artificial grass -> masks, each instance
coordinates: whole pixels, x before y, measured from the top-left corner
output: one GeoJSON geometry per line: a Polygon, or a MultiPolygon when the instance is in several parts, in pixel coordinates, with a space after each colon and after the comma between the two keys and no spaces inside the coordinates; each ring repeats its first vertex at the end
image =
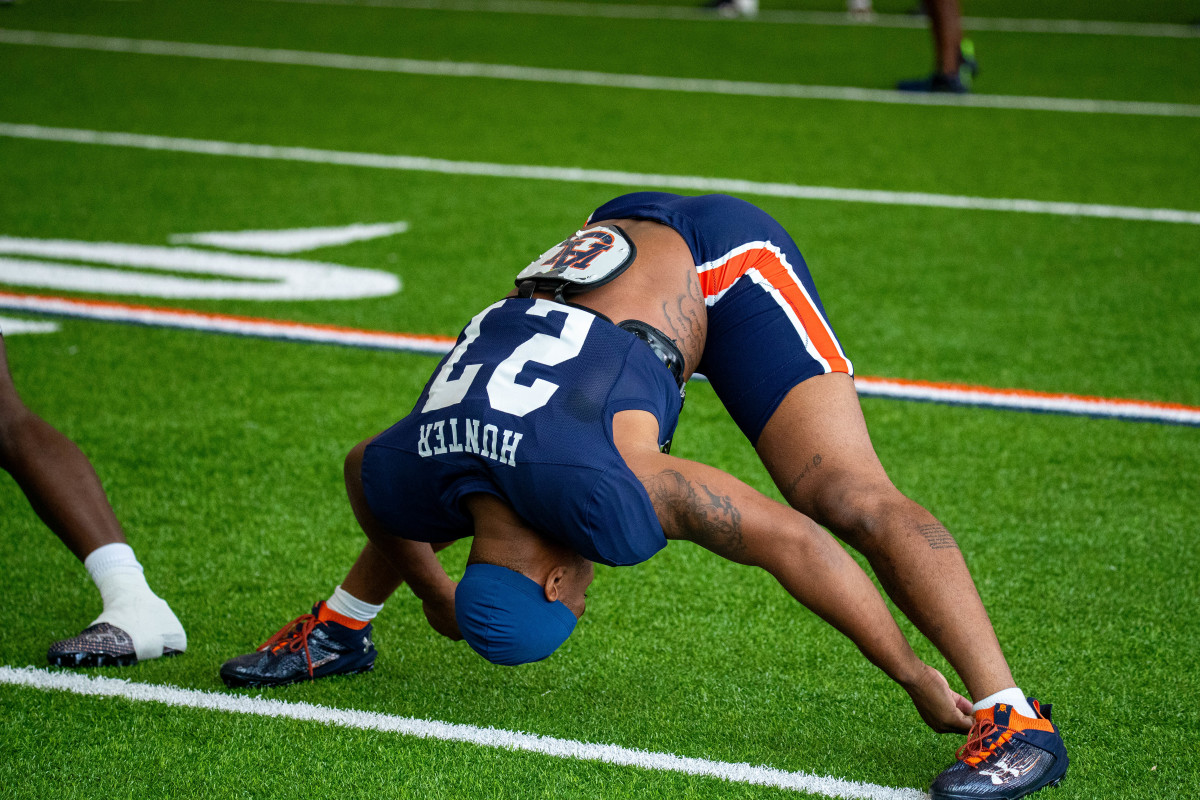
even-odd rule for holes
{"type": "Polygon", "coordinates": [[[796,797],[793,792],[727,783],[718,780],[543,757],[529,754],[282,720],[268,720],[215,713],[0,687],[0,707],[8,724],[39,730],[40,738],[18,741],[0,766],[0,779],[12,796],[37,796],[52,782],[56,796],[68,799],[95,797],[121,798],[218,796],[233,798],[288,797],[300,791],[311,796],[456,798],[493,796],[532,798],[594,797],[705,798],[773,798],[796,797]]]}
{"type": "MultiPolygon", "coordinates": [[[[488,161],[593,166],[842,186],[1194,208],[1195,121],[732,98],[425,78],[3,46],[6,78],[1,121],[488,161]]],[[[333,589],[362,543],[342,493],[341,455],[406,412],[435,363],[432,358],[63,320],[59,333],[6,338],[12,369],[25,400],[90,455],[155,589],[172,603],[190,633],[186,656],[96,673],[220,692],[219,663],[251,648],[333,589]]],[[[959,539],[1022,687],[1055,705],[1073,761],[1058,797],[1182,797],[1197,794],[1197,597],[1197,429],[870,400],[863,405],[879,453],[897,486],[936,512],[959,539]]],[[[688,544],[673,544],[644,566],[600,570],[581,627],[554,659],[516,671],[496,668],[430,632],[413,597],[401,589],[376,622],[380,662],[372,675],[290,687],[272,696],[839,776],[890,786],[925,787],[962,740],[928,733],[900,690],[760,572],[727,563],[688,544]]],[[[1200,404],[1193,357],[1200,349],[1193,226],[754,198],[796,235],[841,337],[860,373],[1200,404]]],[[[361,301],[262,303],[120,297],[116,300],[387,330],[454,335],[470,315],[508,290],[513,273],[621,187],[393,172],[0,139],[2,235],[165,245],[171,233],[409,221],[409,233],[298,256],[393,271],[405,281],[400,294],[361,301]]],[[[286,722],[243,719],[0,687],[0,785],[15,796],[294,796],[296,791],[389,796],[776,797],[776,790],[286,722]]],[[[922,31],[759,30],[752,25],[616,25],[581,48],[579,21],[283,4],[31,3],[0,9],[0,25],[371,54],[758,79],[874,85],[928,56],[922,31]]],[[[996,85],[1061,95],[1194,101],[1191,42],[989,35],[984,44],[1016,65],[996,85]],[[1045,76],[1055,58],[1075,67],[1045,76]]],[[[0,475],[0,562],[26,602],[0,635],[0,664],[40,664],[51,640],[76,633],[98,610],[97,594],[80,566],[39,522],[12,481],[0,475]]],[[[674,452],[717,465],[776,497],[764,470],[705,384],[692,386],[674,452]]],[[[461,544],[443,555],[452,574],[463,568],[461,544]]],[[[921,656],[946,667],[929,645],[913,635],[921,656]]],[[[1084,15],[1086,7],[1065,3],[1053,13],[1084,15]]]]}
{"type": "MultiPolygon", "coordinates": [[[[928,71],[932,60],[929,33],[920,26],[910,29],[863,26],[837,27],[756,23],[719,24],[703,20],[603,19],[389,8],[369,5],[211,2],[148,2],[129,7],[79,0],[69,4],[29,4],[10,9],[1,21],[5,27],[328,52],[702,78],[892,88],[896,79],[928,71]]],[[[978,90],[990,93],[1196,103],[1197,87],[1183,78],[1200,64],[1192,39],[983,32],[971,33],[984,67],[978,90]]],[[[1187,11],[1165,12],[1158,19],[1176,19],[1187,11]]],[[[1082,18],[1103,18],[1084,12],[1082,18]]]]}
{"type": "MultiPolygon", "coordinates": [[[[1200,296],[1189,290],[1200,232],[1193,226],[754,198],[792,231],[807,259],[834,325],[861,374],[1200,404],[1200,387],[1186,353],[1200,351],[1200,296]]],[[[393,271],[405,282],[397,295],[367,300],[281,303],[126,298],[133,302],[414,333],[456,335],[467,318],[508,291],[512,275],[547,246],[572,231],[593,208],[626,188],[457,177],[133,151],[111,148],[0,140],[14,167],[0,193],[9,235],[163,244],[175,233],[407,220],[409,233],[300,256],[393,271]],[[64,170],[78,177],[71,193],[57,193],[53,204],[29,201],[60,181],[64,170]],[[448,291],[447,274],[468,276],[448,291]]]]}
{"type": "MultiPolygon", "coordinates": [[[[19,339],[10,350],[31,404],[78,440],[96,463],[156,589],[171,601],[190,631],[189,654],[119,674],[207,690],[221,690],[215,669],[224,658],[249,649],[335,586],[360,544],[339,485],[339,453],[406,410],[390,389],[400,380],[414,387],[435,361],[422,357],[70,322],[58,337],[75,355],[46,358],[53,337],[19,339]]],[[[1155,796],[1153,780],[1184,788],[1196,728],[1188,700],[1198,687],[1188,654],[1197,646],[1195,544],[1188,534],[1195,492],[1174,477],[1198,468],[1195,429],[870,401],[865,406],[879,452],[901,488],[939,514],[959,537],[1023,686],[1057,704],[1076,765],[1061,797],[1119,786],[1122,796],[1155,796]],[[1170,772],[1146,778],[1146,793],[1123,793],[1149,752],[1170,772]],[[1111,749],[1111,740],[1139,742],[1137,748],[1111,749]]],[[[373,675],[294,687],[271,694],[289,699],[526,731],[735,762],[748,761],[891,785],[919,786],[950,756],[947,741],[925,731],[899,690],[861,659],[852,645],[798,606],[763,573],[729,564],[686,543],[676,545],[635,569],[600,569],[581,629],[553,659],[521,670],[498,669],[428,631],[414,599],[402,589],[377,623],[380,664],[373,675]]],[[[37,609],[12,623],[0,651],[5,664],[37,663],[50,637],[70,634],[95,604],[94,591],[74,561],[39,525],[11,483],[0,498],[10,523],[4,557],[14,581],[30,587],[37,609]]],[[[678,453],[724,466],[770,492],[763,476],[706,386],[693,388],[678,453]]],[[[33,732],[13,722],[4,733],[25,749],[33,732]]],[[[450,571],[461,570],[465,549],[457,546],[444,556],[450,571]]],[[[727,786],[715,783],[700,796],[726,796],[727,786]]],[[[263,734],[286,750],[291,734],[263,734]]],[[[141,759],[145,746],[126,744],[141,759]]]]}

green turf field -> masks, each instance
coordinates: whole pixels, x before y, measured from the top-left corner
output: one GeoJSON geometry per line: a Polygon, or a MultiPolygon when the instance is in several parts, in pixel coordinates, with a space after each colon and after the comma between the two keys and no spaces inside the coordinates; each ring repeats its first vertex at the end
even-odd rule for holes
{"type": "MultiPolygon", "coordinates": [[[[0,295],[34,294],[417,334],[455,335],[470,316],[508,290],[513,274],[618,192],[655,187],[646,174],[1200,213],[1200,36],[978,32],[979,96],[1158,104],[1155,112],[937,106],[725,94],[395,72],[396,59],[873,90],[926,71],[931,49],[922,28],[506,13],[372,3],[27,1],[0,5],[0,251],[8,238],[169,246],[172,235],[407,222],[408,232],[282,256],[392,272],[404,288],[385,296],[340,301],[169,298],[35,285],[1,252],[0,295]],[[182,152],[183,139],[494,164],[493,176],[182,152]],[[264,63],[285,50],[391,59],[388,69],[264,63]],[[511,176],[518,165],[627,171],[628,184],[511,176]],[[254,56],[141,54],[129,40],[256,48],[254,56]],[[64,130],[166,137],[159,148],[57,141],[64,130]],[[45,33],[109,37],[51,41],[45,33]]],[[[433,357],[0,311],[6,332],[20,321],[57,322],[56,332],[5,335],[11,368],[24,400],[89,454],[155,590],[171,602],[190,635],[185,656],[89,674],[226,694],[216,669],[331,593],[362,544],[340,484],[344,452],[407,412],[436,363],[433,357]]],[[[877,449],[897,486],[935,512],[958,537],[1022,688],[1054,704],[1073,764],[1055,799],[1200,797],[1200,577],[1200,428],[865,398],[864,407],[877,449]]],[[[553,659],[510,671],[432,633],[407,589],[398,593],[375,623],[380,657],[374,674],[276,690],[270,697],[859,781],[879,789],[925,789],[962,740],[929,733],[900,689],[765,575],[677,542],[643,566],[598,570],[584,621],[553,659]]],[[[1200,406],[1200,224],[766,196],[748,192],[797,238],[858,374],[1200,406]]],[[[0,797],[71,797],[756,798],[797,796],[785,789],[387,733],[0,685],[0,797]]],[[[76,633],[100,611],[95,588],[5,475],[0,477],[0,550],[10,611],[0,632],[0,666],[43,666],[49,642],[76,633]]],[[[673,452],[717,465],[778,497],[761,466],[706,384],[693,384],[673,452]]],[[[967,15],[1187,25],[1200,17],[1200,2],[965,2],[967,15]]],[[[836,0],[776,0],[763,10],[841,10],[836,0]]],[[[446,550],[447,569],[462,572],[467,547],[446,550]]],[[[913,3],[878,0],[878,11],[903,14],[913,3]]],[[[946,665],[905,623],[920,655],[946,665]]]]}

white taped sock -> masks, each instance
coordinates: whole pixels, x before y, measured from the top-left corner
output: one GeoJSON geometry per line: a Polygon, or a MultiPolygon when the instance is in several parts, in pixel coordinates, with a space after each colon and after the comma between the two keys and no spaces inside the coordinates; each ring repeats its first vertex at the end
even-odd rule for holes
{"type": "Polygon", "coordinates": [[[143,569],[130,546],[123,543],[112,543],[98,548],[85,558],[84,565],[99,590],[104,607],[102,612],[91,624],[106,622],[122,630],[130,636],[138,660],[157,658],[168,648],[182,652],[187,646],[186,633],[167,603],[152,592],[145,578],[143,569]]]}
{"type": "Polygon", "coordinates": [[[326,602],[326,606],[331,610],[346,617],[363,622],[371,622],[383,608],[383,604],[376,605],[360,600],[347,592],[339,585],[335,589],[330,599],[326,602]]]}
{"type": "Polygon", "coordinates": [[[1009,705],[1023,716],[1030,718],[1036,718],[1037,714],[1028,702],[1024,693],[1019,687],[1011,687],[986,697],[973,705],[973,710],[980,711],[1001,703],[1009,705]]]}

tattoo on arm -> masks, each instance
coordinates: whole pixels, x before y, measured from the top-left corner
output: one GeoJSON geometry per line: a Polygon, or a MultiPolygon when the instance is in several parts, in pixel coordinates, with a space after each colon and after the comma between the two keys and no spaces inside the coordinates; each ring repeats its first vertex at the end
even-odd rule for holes
{"type": "Polygon", "coordinates": [[[730,497],[715,493],[704,484],[694,483],[676,470],[665,470],[655,475],[641,478],[660,520],[667,533],[676,538],[686,538],[728,558],[743,559],[746,549],[743,534],[741,513],[730,497]]]}
{"type": "Polygon", "coordinates": [[[934,550],[947,549],[958,549],[957,542],[947,529],[939,523],[919,525],[918,531],[922,537],[926,540],[930,548],[934,550]]]}

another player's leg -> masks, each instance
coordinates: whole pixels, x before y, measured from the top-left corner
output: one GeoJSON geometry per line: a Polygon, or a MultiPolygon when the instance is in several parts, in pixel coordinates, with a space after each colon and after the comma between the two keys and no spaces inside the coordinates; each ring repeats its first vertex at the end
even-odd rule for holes
{"type": "Polygon", "coordinates": [[[978,745],[963,751],[962,760],[944,774],[934,786],[935,797],[952,798],[966,786],[970,797],[1017,797],[1009,791],[1018,786],[1025,793],[1060,780],[1068,762],[1058,732],[1017,687],[956,540],[932,514],[894,488],[873,449],[850,376],[828,373],[802,382],[789,393],[758,437],[756,448],[789,503],[829,529],[867,557],[889,596],[946,657],[964,682],[975,704],[976,724],[971,737],[978,745]],[[1012,767],[994,783],[991,773],[985,776],[995,793],[979,794],[981,770],[995,769],[1012,767]]]}
{"type": "Polygon", "coordinates": [[[48,653],[49,663],[59,666],[120,666],[185,651],[187,643],[185,631],[166,602],[153,593],[145,579],[142,567],[128,543],[91,463],[74,443],[28,409],[19,398],[8,368],[3,339],[0,335],[0,466],[11,474],[25,494],[36,513],[86,567],[101,594],[104,610],[91,625],[77,636],[51,644],[48,653]]]}
{"type": "Polygon", "coordinates": [[[978,69],[973,43],[963,37],[961,8],[958,0],[931,0],[925,5],[929,16],[935,56],[935,68],[929,77],[900,81],[896,87],[901,91],[954,93],[959,94],[969,92],[978,69]]]}

